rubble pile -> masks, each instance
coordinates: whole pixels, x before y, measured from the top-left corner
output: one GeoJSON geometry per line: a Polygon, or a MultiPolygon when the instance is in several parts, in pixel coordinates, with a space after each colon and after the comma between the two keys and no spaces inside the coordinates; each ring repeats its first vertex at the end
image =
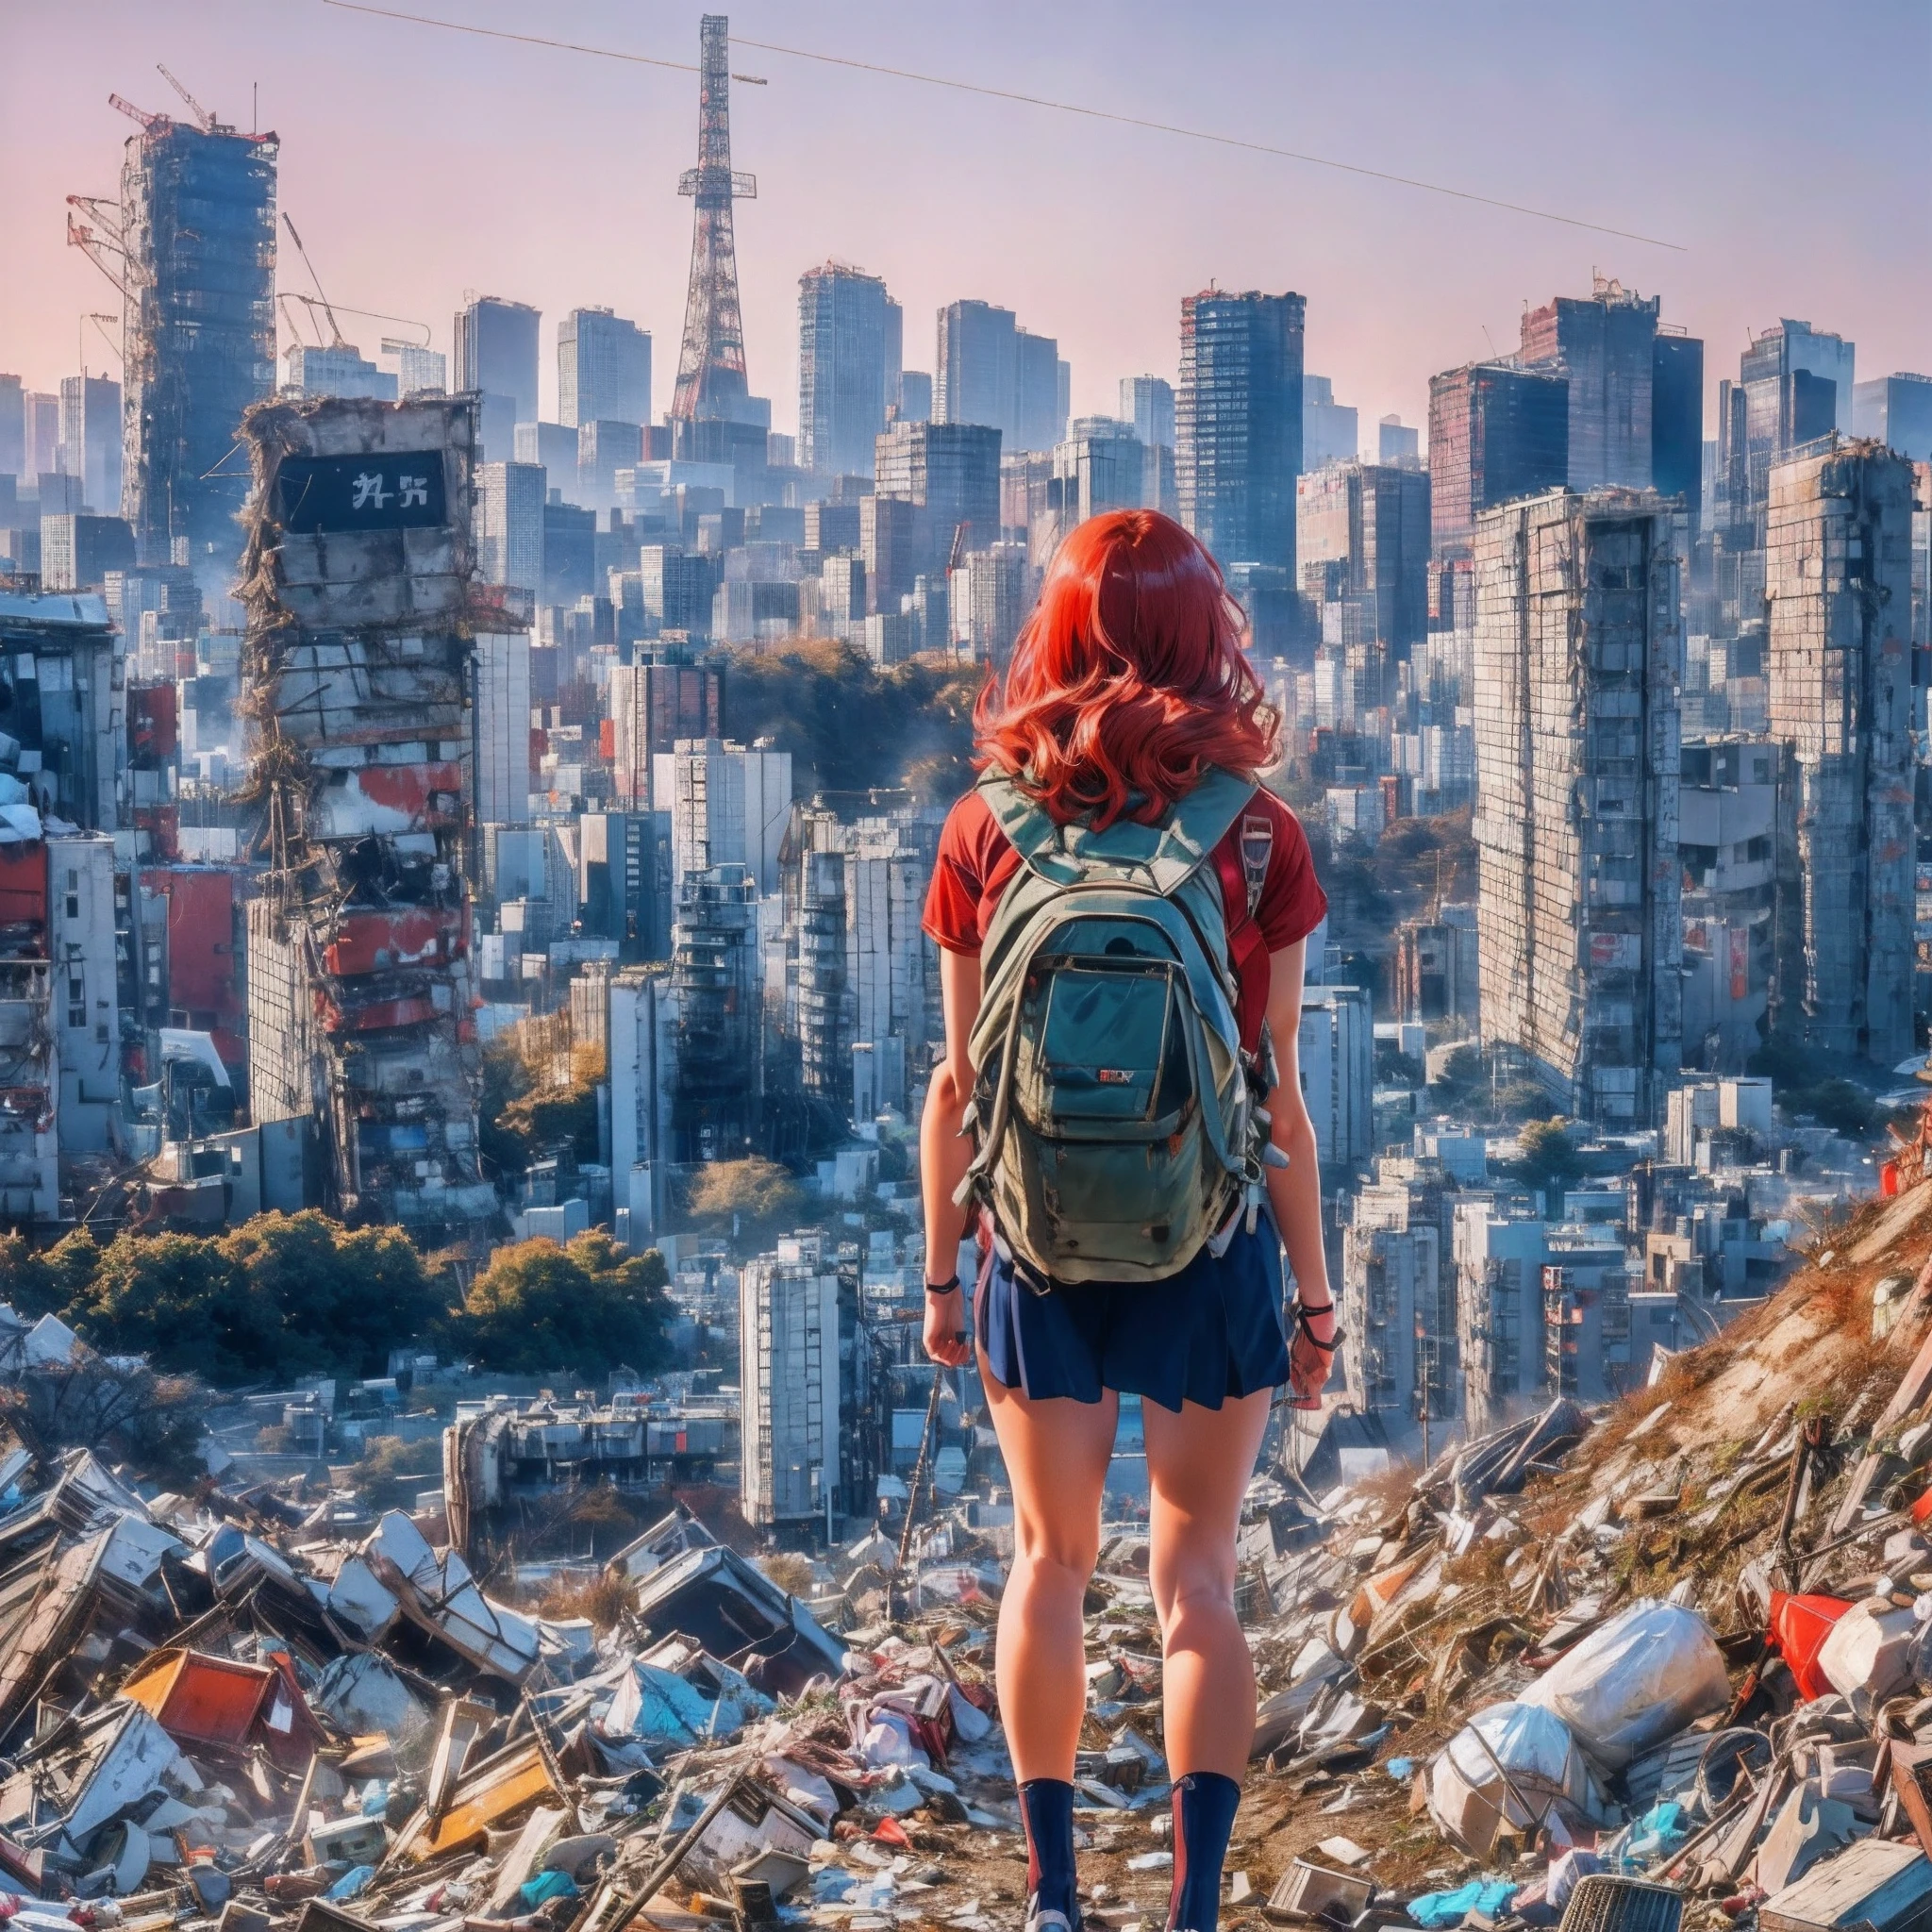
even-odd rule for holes
{"type": "Polygon", "coordinates": [[[1263,1695],[1246,1822],[1273,1918],[1425,1926],[1627,1923],[1672,1932],[1683,1916],[1791,1929],[1868,1924],[1876,1932],[1932,1920],[1932,1190],[1863,1209],[1778,1297],[1701,1349],[1672,1358],[1644,1391],[1591,1413],[1566,1400],[1445,1454],[1424,1473],[1316,1499],[1256,1488],[1242,1549],[1273,1609],[1253,1635],[1263,1695]]]}
{"type": "MultiPolygon", "coordinates": [[[[0,1515],[0,1913],[37,1932],[110,1925],[256,1932],[611,1932],[704,1923],[1004,1928],[1021,1920],[1024,1859],[992,1680],[994,1624],[1011,1530],[980,1500],[961,1497],[895,1543],[877,1530],[811,1564],[812,1592],[794,1596],[679,1507],[613,1557],[594,1596],[606,1624],[519,1607],[492,1567],[432,1540],[436,1519],[362,1513],[270,1486],[160,1492],[90,1453],[6,1444],[0,1515]]],[[[1255,1479],[1241,1534],[1241,1605],[1262,1693],[1254,1768],[1231,1852],[1224,1923],[1485,1928],[1575,1922],[1571,1932],[1673,1932],[1691,1923],[1919,1932],[1932,1901],[1932,1189],[1867,1209],[1780,1296],[1620,1404],[1591,1412],[1566,1398],[1413,1472],[1313,1496],[1285,1465],[1255,1479]]],[[[1109,1533],[1088,1600],[1088,1715],[1075,1778],[1087,1920],[1116,1932],[1158,1925],[1173,1866],[1147,1539],[1131,1526],[1109,1533]]]]}

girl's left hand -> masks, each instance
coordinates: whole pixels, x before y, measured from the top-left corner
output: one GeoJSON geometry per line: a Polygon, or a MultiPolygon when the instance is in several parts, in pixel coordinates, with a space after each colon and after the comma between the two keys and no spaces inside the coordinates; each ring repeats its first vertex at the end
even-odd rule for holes
{"type": "Polygon", "coordinates": [[[927,1355],[933,1360],[948,1367],[961,1367],[971,1358],[971,1349],[965,1335],[965,1312],[963,1291],[958,1285],[942,1296],[927,1292],[923,1339],[927,1355]]]}

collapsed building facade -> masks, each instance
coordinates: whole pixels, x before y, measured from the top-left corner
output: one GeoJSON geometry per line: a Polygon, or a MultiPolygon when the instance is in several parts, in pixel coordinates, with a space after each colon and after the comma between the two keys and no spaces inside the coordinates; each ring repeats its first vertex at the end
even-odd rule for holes
{"type": "Polygon", "coordinates": [[[337,399],[261,408],[247,420],[257,483],[242,592],[248,611],[245,701],[254,723],[253,780],[268,872],[248,917],[251,1089],[258,1121],[312,1117],[318,1124],[327,1205],[345,1219],[399,1222],[419,1238],[479,1241],[496,1212],[495,1191],[479,1171],[476,1120],[479,1059],[472,1011],[469,888],[463,853],[470,822],[469,673],[474,626],[503,621],[475,603],[471,529],[475,411],[467,397],[399,403],[337,399]]]}

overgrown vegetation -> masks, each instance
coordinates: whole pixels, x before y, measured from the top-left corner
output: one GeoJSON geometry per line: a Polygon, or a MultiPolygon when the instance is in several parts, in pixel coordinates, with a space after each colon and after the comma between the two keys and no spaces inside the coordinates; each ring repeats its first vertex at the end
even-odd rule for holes
{"type": "Polygon", "coordinates": [[[420,1342],[504,1374],[563,1371],[599,1381],[620,1365],[648,1375],[667,1360],[668,1269],[657,1249],[628,1257],[601,1230],[579,1236],[565,1247],[537,1240],[501,1250],[457,1307],[454,1276],[425,1260],[399,1227],[351,1229],[314,1210],[259,1216],[211,1240],[185,1234],[121,1234],[103,1247],[83,1228],[49,1250],[35,1251],[18,1235],[0,1236],[0,1298],[31,1315],[56,1314],[103,1355],[147,1356],[158,1376],[194,1376],[218,1388],[287,1383],[308,1374],[356,1378],[384,1374],[391,1349],[420,1342]]]}
{"type": "Polygon", "coordinates": [[[579,1162],[594,1162],[598,1156],[597,1089],[606,1073],[604,1055],[595,1047],[578,1047],[570,1052],[568,1085],[558,1085],[544,1077],[547,1070],[535,1062],[514,1033],[492,1043],[483,1055],[483,1087],[479,1115],[479,1149],[496,1174],[517,1175],[552,1150],[568,1146],[579,1162]]]}
{"type": "Polygon", "coordinates": [[[407,1236],[395,1228],[349,1229],[316,1211],[259,1216],[213,1239],[182,1234],[120,1234],[104,1248],[83,1228],[49,1250],[35,1252],[17,1234],[0,1238],[0,1297],[31,1313],[55,1313],[104,1355],[145,1355],[162,1374],[194,1374],[217,1386],[291,1379],[308,1373],[362,1376],[385,1374],[390,1351],[431,1331],[444,1313],[445,1297],[407,1236]]]}
{"type": "Polygon", "coordinates": [[[461,1309],[447,1325],[458,1352],[506,1373],[568,1372],[596,1381],[621,1366],[647,1375],[667,1359],[668,1268],[656,1248],[633,1257],[625,1254],[606,1232],[593,1229],[561,1247],[547,1240],[531,1240],[497,1251],[490,1266],[472,1283],[461,1309]]]}
{"type": "Polygon", "coordinates": [[[981,678],[974,667],[918,660],[881,669],[849,644],[827,641],[800,642],[775,652],[739,647],[713,654],[724,669],[724,708],[729,735],[745,743],[766,736],[794,759],[794,788],[801,795],[908,786],[927,801],[949,802],[970,784],[971,714],[981,678]]]}
{"type": "Polygon", "coordinates": [[[706,1164],[693,1176],[687,1206],[691,1223],[704,1230],[728,1235],[747,1249],[762,1248],[774,1235],[797,1226],[806,1200],[797,1180],[783,1166],[758,1156],[741,1159],[706,1164]]]}
{"type": "Polygon", "coordinates": [[[1585,1168],[1575,1141],[1564,1120],[1554,1118],[1531,1121],[1522,1128],[1518,1138],[1520,1156],[1512,1171],[1526,1188],[1557,1195],[1580,1179],[1585,1168]]]}

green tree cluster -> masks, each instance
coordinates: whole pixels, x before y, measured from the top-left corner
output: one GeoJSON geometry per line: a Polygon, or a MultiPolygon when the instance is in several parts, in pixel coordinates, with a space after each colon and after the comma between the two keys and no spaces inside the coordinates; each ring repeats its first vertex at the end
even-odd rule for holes
{"type": "Polygon", "coordinates": [[[658,1249],[628,1257],[603,1231],[591,1231],[562,1246],[546,1239],[530,1240],[497,1251],[489,1267],[475,1278],[448,1331],[458,1350],[484,1365],[507,1373],[541,1374],[560,1370],[596,1380],[621,1366],[649,1374],[667,1357],[668,1269],[658,1249]]]}
{"type": "Polygon", "coordinates": [[[47,1251],[34,1251],[18,1234],[0,1238],[0,1297],[34,1313],[55,1313],[103,1354],[143,1355],[164,1374],[193,1374],[219,1387],[324,1372],[355,1376],[383,1374],[391,1349],[422,1338],[442,1318],[445,1297],[400,1228],[347,1228],[317,1211],[261,1215],[217,1237],[122,1232],[104,1247],[84,1228],[47,1251]]]}
{"type": "Polygon", "coordinates": [[[541,1239],[500,1250],[457,1307],[451,1279],[430,1268],[400,1227],[349,1228],[314,1210],[259,1216],[215,1238],[123,1233],[104,1246],[83,1228],[49,1250],[35,1251],[18,1235],[0,1236],[0,1298],[31,1314],[56,1313],[103,1355],[145,1355],[158,1375],[195,1376],[218,1388],[322,1374],[357,1377],[384,1374],[391,1348],[423,1342],[506,1374],[562,1372],[598,1380],[621,1364],[648,1374],[667,1359],[668,1269],[657,1249],[629,1257],[602,1230],[579,1236],[563,1248],[541,1239]]]}

